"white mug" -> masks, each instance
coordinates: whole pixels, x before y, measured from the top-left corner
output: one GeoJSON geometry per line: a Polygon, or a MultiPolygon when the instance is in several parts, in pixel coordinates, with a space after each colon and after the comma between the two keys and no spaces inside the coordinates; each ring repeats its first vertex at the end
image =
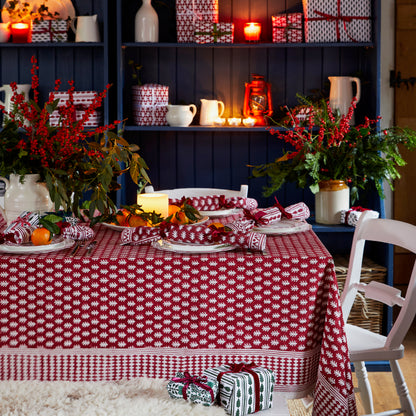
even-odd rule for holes
{"type": "Polygon", "coordinates": [[[78,16],[73,19],[70,24],[72,29],[76,35],[75,40],[77,42],[100,42],[100,37],[98,23],[97,18],[97,14],[92,16],[78,16]],[[75,20],[77,21],[77,25],[75,27],[75,20]]]}
{"type": "Polygon", "coordinates": [[[202,126],[209,126],[214,125],[215,120],[223,115],[225,107],[223,101],[213,100],[201,99],[201,103],[200,124],[202,126]]]}

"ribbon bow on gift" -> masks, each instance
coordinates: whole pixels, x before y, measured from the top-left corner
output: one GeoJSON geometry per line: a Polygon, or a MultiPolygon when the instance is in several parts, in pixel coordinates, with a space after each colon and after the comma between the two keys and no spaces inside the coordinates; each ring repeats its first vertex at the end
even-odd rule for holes
{"type": "Polygon", "coordinates": [[[253,363],[248,364],[246,363],[239,363],[237,364],[233,363],[231,364],[227,364],[228,367],[230,367],[230,370],[219,373],[217,377],[218,382],[221,382],[221,378],[222,378],[224,374],[230,373],[234,373],[247,372],[253,376],[255,389],[255,412],[260,411],[260,380],[258,374],[252,369],[258,366],[253,363]]]}
{"type": "Polygon", "coordinates": [[[184,386],[182,390],[183,397],[186,401],[187,399],[187,395],[186,391],[188,387],[190,384],[194,384],[208,391],[210,391],[209,392],[211,396],[211,400],[214,401],[214,393],[212,389],[209,385],[205,384],[208,380],[206,376],[198,377],[200,376],[191,376],[189,372],[184,372],[184,377],[173,377],[172,380],[174,382],[179,382],[184,383],[184,386]]]}

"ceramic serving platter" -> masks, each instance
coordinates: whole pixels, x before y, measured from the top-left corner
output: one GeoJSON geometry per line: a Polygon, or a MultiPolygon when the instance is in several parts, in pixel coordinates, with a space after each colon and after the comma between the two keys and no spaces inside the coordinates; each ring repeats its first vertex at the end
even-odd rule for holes
{"type": "Polygon", "coordinates": [[[223,217],[236,214],[241,210],[237,208],[232,208],[230,209],[223,209],[211,211],[199,211],[200,214],[204,216],[213,217],[211,218],[219,217],[223,217]]]}
{"type": "Polygon", "coordinates": [[[50,244],[46,245],[40,245],[36,246],[31,243],[27,243],[19,245],[5,244],[0,244],[0,253],[15,254],[36,254],[53,252],[63,250],[73,246],[75,242],[74,240],[61,237],[54,239],[50,244]]]}

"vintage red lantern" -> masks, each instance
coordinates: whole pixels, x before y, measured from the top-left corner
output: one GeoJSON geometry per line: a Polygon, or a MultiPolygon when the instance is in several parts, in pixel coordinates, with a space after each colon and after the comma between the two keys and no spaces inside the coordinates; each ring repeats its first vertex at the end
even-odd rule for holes
{"type": "Polygon", "coordinates": [[[256,74],[251,74],[252,80],[250,83],[245,83],[245,93],[243,113],[246,118],[250,117],[255,119],[255,125],[260,126],[268,125],[268,121],[267,117],[269,117],[273,114],[271,95],[271,84],[264,80],[264,76],[256,74]]]}

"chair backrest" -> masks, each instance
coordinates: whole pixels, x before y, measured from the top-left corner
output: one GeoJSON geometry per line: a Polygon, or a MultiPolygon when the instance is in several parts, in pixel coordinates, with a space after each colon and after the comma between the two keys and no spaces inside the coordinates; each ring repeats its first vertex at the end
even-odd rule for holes
{"type": "Polygon", "coordinates": [[[400,221],[388,219],[378,219],[373,212],[369,211],[362,214],[356,228],[353,239],[347,275],[343,292],[341,298],[342,310],[345,323],[346,322],[358,290],[364,292],[365,297],[379,301],[389,306],[397,305],[402,308],[393,325],[388,335],[385,347],[389,349],[399,347],[412,323],[416,313],[416,262],[413,267],[405,298],[400,295],[400,290],[396,289],[389,285],[377,282],[372,282],[367,285],[360,283],[361,270],[364,253],[365,241],[371,241],[387,243],[404,248],[416,254],[416,226],[400,221]]]}
{"type": "MultiPolygon", "coordinates": [[[[172,189],[158,190],[157,192],[168,194],[170,199],[178,199],[184,197],[196,197],[214,195],[224,195],[227,197],[242,197],[246,198],[248,195],[248,185],[241,185],[240,190],[231,190],[215,188],[180,188],[172,189]]],[[[151,193],[155,192],[153,186],[145,186],[145,193],[151,193]]]]}

